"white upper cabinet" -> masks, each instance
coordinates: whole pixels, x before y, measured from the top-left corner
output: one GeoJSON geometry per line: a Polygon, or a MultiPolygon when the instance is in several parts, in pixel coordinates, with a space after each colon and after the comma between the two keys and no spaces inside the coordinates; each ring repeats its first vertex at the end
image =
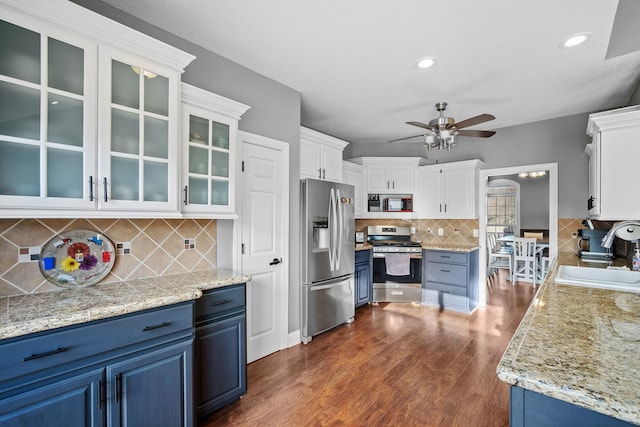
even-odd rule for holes
{"type": "Polygon", "coordinates": [[[43,28],[31,20],[10,11],[2,11],[3,20],[0,20],[0,53],[0,197],[2,210],[44,207],[66,209],[95,209],[93,190],[90,184],[96,177],[95,153],[96,145],[96,78],[97,70],[95,61],[97,46],[90,41],[50,27],[43,28]]]}
{"type": "Polygon", "coordinates": [[[420,157],[361,157],[350,160],[363,165],[365,169],[366,191],[367,194],[405,194],[409,195],[413,194],[415,187],[414,181],[415,175],[415,168],[420,165],[425,164],[426,160],[420,157]]]}
{"type": "Polygon", "coordinates": [[[357,218],[366,212],[366,196],[365,191],[364,170],[363,166],[358,164],[347,161],[343,161],[343,182],[354,186],[354,213],[357,218]]]}
{"type": "Polygon", "coordinates": [[[62,0],[37,0],[29,1],[5,0],[0,6],[0,35],[11,42],[0,45],[0,217],[141,215],[148,216],[178,214],[178,136],[180,73],[194,57],[70,2],[62,0]]]}
{"type": "Polygon", "coordinates": [[[99,209],[112,210],[176,211],[178,192],[178,142],[177,137],[180,76],[178,72],[162,65],[142,61],[113,49],[100,48],[100,75],[105,76],[101,81],[99,93],[100,106],[99,111],[100,134],[99,139],[99,170],[98,203],[99,209]]]}
{"type": "Polygon", "coordinates": [[[342,182],[343,153],[344,149],[349,143],[307,128],[300,127],[300,179],[311,178],[333,181],[336,182],[342,182]]]}
{"type": "Polygon", "coordinates": [[[414,190],[414,170],[416,165],[409,165],[395,164],[395,159],[383,158],[385,164],[367,164],[366,168],[367,182],[367,191],[370,193],[397,193],[412,194],[414,190]]]}
{"type": "Polygon", "coordinates": [[[587,152],[590,154],[589,169],[589,196],[588,205],[590,216],[596,219],[605,220],[635,220],[640,219],[640,200],[634,192],[635,184],[638,180],[637,173],[637,152],[640,139],[640,106],[633,106],[605,112],[590,114],[586,133],[593,138],[587,152]]]}
{"type": "Polygon", "coordinates": [[[465,219],[478,217],[477,206],[477,184],[478,170],[483,163],[478,160],[465,161],[423,166],[416,168],[415,178],[416,182],[416,191],[414,195],[414,209],[420,217],[429,218],[452,218],[465,219]]]}
{"type": "Polygon", "coordinates": [[[181,210],[189,216],[225,218],[235,217],[235,197],[237,140],[238,122],[242,114],[248,110],[249,106],[240,103],[183,83],[182,88],[182,187],[181,210]]]}

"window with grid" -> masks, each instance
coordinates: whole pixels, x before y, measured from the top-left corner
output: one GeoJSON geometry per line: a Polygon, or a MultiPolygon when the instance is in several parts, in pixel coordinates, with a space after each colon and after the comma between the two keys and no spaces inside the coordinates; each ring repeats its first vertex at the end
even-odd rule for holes
{"type": "Polygon", "coordinates": [[[504,193],[502,194],[489,194],[487,197],[487,232],[494,232],[503,233],[505,229],[513,229],[516,224],[516,194],[512,193],[504,193]]]}

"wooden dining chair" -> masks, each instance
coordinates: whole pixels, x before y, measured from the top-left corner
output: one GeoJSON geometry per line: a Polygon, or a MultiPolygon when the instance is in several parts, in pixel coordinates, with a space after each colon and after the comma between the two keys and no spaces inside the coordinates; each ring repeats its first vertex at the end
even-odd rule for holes
{"type": "Polygon", "coordinates": [[[526,238],[514,237],[513,244],[513,272],[512,285],[519,279],[526,281],[531,281],[534,288],[536,287],[538,272],[536,248],[536,238],[526,238]]]}

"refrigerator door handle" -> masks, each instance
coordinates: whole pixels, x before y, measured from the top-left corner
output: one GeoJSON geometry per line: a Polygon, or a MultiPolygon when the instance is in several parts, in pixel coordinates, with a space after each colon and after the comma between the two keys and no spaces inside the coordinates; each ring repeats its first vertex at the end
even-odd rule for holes
{"type": "Polygon", "coordinates": [[[334,190],[335,189],[331,188],[329,200],[328,222],[329,238],[329,249],[328,247],[329,255],[330,271],[334,272],[335,268],[334,250],[335,234],[335,203],[334,190]]]}
{"type": "Polygon", "coordinates": [[[338,240],[336,250],[335,265],[336,263],[336,270],[340,270],[340,262],[342,251],[342,243],[344,231],[343,222],[343,207],[341,201],[340,190],[336,188],[336,203],[337,219],[336,224],[338,240]]]}

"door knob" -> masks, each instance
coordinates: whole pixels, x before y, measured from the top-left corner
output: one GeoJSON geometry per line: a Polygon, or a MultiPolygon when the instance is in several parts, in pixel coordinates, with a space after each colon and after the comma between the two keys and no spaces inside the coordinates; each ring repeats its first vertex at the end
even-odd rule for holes
{"type": "Polygon", "coordinates": [[[276,265],[281,263],[282,261],[282,259],[280,258],[275,258],[268,264],[271,265],[276,265]]]}

